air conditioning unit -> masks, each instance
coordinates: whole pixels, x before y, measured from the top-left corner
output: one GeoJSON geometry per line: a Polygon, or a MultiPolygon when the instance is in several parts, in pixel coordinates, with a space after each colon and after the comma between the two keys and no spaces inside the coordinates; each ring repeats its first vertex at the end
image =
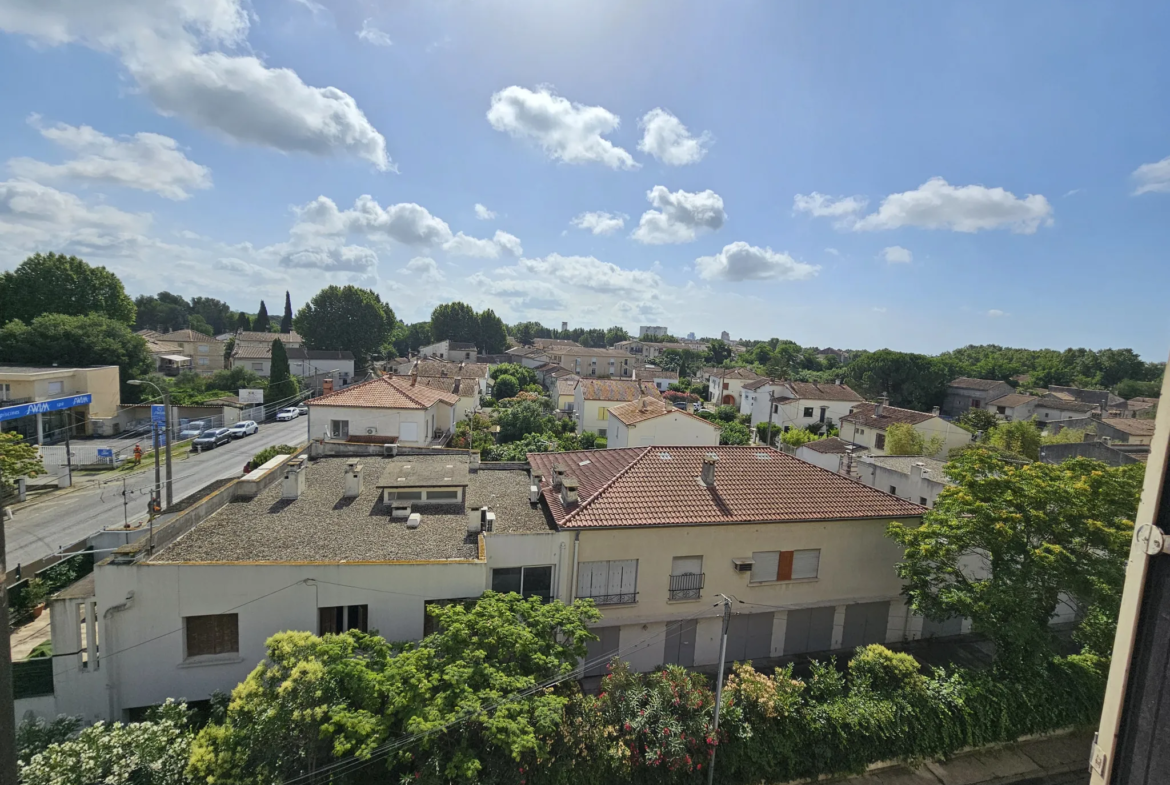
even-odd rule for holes
{"type": "Polygon", "coordinates": [[[388,457],[393,458],[397,456],[397,444],[383,444],[383,457],[388,457]]]}
{"type": "Polygon", "coordinates": [[[411,514],[412,505],[408,502],[396,502],[391,504],[391,518],[400,519],[408,518],[411,514]]]}
{"type": "Polygon", "coordinates": [[[540,489],[538,485],[534,484],[530,486],[529,492],[530,498],[530,503],[535,504],[539,502],[540,496],[540,489]]]}
{"type": "Polygon", "coordinates": [[[421,524],[421,515],[418,513],[411,513],[407,519],[406,528],[411,530],[419,528],[421,524]]]}
{"type": "Polygon", "coordinates": [[[366,434],[369,435],[375,435],[377,432],[377,428],[372,426],[366,428],[366,434]]]}
{"type": "Polygon", "coordinates": [[[732,560],[733,568],[736,572],[751,572],[754,566],[754,559],[750,558],[737,558],[732,560]]]}
{"type": "Polygon", "coordinates": [[[488,512],[482,525],[485,532],[493,532],[496,517],[496,513],[492,512],[488,512]]]}

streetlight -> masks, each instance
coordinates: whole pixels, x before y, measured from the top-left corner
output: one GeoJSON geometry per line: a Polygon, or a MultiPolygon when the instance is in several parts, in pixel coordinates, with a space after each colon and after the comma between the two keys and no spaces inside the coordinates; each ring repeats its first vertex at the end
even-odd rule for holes
{"type": "MultiPolygon", "coordinates": [[[[170,420],[171,416],[170,396],[169,391],[164,390],[154,383],[147,380],[131,379],[127,383],[133,386],[150,385],[163,397],[164,413],[166,475],[166,501],[167,509],[173,505],[171,436],[170,420]]],[[[157,427],[153,427],[154,437],[156,500],[160,494],[159,457],[158,431],[157,427]]]]}

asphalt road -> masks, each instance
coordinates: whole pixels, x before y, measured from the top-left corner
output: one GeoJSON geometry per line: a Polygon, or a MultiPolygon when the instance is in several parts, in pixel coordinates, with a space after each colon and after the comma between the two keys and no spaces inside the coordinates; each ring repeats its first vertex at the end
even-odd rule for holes
{"type": "MultiPolygon", "coordinates": [[[[6,553],[8,568],[46,556],[102,528],[120,528],[124,522],[122,478],[126,478],[126,488],[129,492],[125,514],[131,523],[146,518],[146,507],[150,491],[154,484],[154,474],[152,466],[147,471],[131,473],[113,473],[75,478],[74,488],[55,492],[14,508],[12,518],[6,523],[6,553]]],[[[200,454],[193,454],[173,462],[173,489],[175,502],[216,480],[241,475],[245,463],[263,447],[279,444],[301,445],[307,442],[307,417],[301,417],[288,422],[262,424],[257,433],[200,454]]],[[[161,475],[165,483],[165,465],[161,475]]]]}

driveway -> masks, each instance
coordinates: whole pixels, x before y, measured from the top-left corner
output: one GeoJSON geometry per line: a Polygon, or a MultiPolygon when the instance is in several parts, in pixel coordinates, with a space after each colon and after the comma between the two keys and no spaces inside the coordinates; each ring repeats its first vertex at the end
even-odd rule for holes
{"type": "MultiPolygon", "coordinates": [[[[76,477],[73,488],[53,493],[12,508],[13,516],[6,524],[6,551],[8,568],[46,556],[96,531],[106,528],[121,528],[125,519],[132,523],[147,518],[146,507],[154,481],[153,466],[134,473],[111,473],[83,479],[76,477]],[[123,505],[123,479],[125,483],[127,505],[123,505]]],[[[173,492],[175,502],[216,480],[241,475],[245,463],[262,448],[279,444],[302,445],[307,442],[307,416],[287,422],[262,424],[257,433],[200,454],[194,453],[173,462],[173,492]]],[[[161,475],[165,482],[165,465],[161,475]]]]}

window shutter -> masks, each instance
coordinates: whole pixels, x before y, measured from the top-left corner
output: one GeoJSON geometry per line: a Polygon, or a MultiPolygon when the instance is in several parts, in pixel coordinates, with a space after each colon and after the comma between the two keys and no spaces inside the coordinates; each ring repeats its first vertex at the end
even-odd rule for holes
{"type": "Polygon", "coordinates": [[[610,561],[609,570],[609,588],[606,594],[633,594],[636,590],[636,578],[637,560],[610,561]]]}
{"type": "Polygon", "coordinates": [[[781,551],[779,554],[776,580],[783,581],[791,580],[793,576],[793,551],[781,551]]]}
{"type": "Polygon", "coordinates": [[[818,578],[820,549],[808,549],[791,552],[794,554],[791,566],[791,578],[797,579],[802,578],[818,578]]]}
{"type": "Polygon", "coordinates": [[[778,573],[778,564],[780,552],[776,551],[768,552],[753,552],[752,557],[754,562],[751,575],[751,581],[755,582],[775,580],[778,573]]]}

